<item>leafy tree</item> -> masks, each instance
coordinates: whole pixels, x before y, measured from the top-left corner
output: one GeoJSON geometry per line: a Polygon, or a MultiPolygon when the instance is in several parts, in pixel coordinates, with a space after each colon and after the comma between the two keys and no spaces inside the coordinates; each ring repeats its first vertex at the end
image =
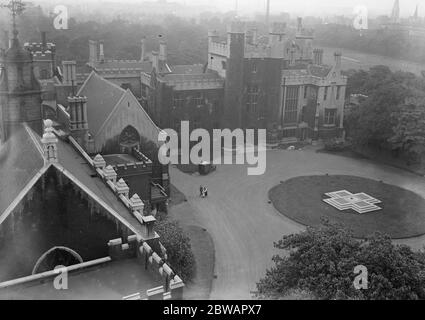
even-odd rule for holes
{"type": "Polygon", "coordinates": [[[393,135],[393,129],[396,124],[395,119],[392,114],[398,111],[407,98],[421,95],[424,87],[424,81],[418,78],[413,74],[405,72],[391,72],[389,68],[384,66],[376,66],[367,71],[353,71],[349,72],[348,90],[348,94],[357,93],[361,93],[369,97],[357,107],[350,110],[345,119],[345,126],[347,130],[347,134],[353,141],[355,145],[362,146],[366,145],[381,148],[388,148],[389,140],[393,135]]]}
{"type": "Polygon", "coordinates": [[[160,240],[167,251],[167,259],[175,272],[185,281],[190,281],[194,275],[195,271],[195,259],[191,249],[190,239],[186,236],[184,232],[176,221],[170,221],[166,219],[159,219],[155,229],[161,237],[160,240]]]}
{"type": "Polygon", "coordinates": [[[354,239],[352,233],[340,226],[324,221],[323,226],[319,227],[310,227],[302,233],[285,236],[281,240],[274,244],[277,249],[285,250],[286,255],[277,255],[273,257],[274,266],[266,272],[266,276],[257,283],[257,297],[273,299],[287,297],[294,292],[304,292],[317,299],[425,299],[425,255],[421,252],[414,252],[407,246],[394,245],[389,237],[381,234],[376,234],[365,240],[354,239]],[[358,264],[366,267],[368,271],[368,288],[364,290],[356,290],[353,284],[355,278],[354,269],[358,264]]]}
{"type": "Polygon", "coordinates": [[[422,101],[421,105],[417,105],[413,104],[405,105],[392,115],[395,120],[396,125],[393,127],[394,135],[388,140],[391,142],[394,149],[398,149],[405,153],[411,154],[412,158],[416,158],[423,164],[425,164],[425,106],[422,101]]]}

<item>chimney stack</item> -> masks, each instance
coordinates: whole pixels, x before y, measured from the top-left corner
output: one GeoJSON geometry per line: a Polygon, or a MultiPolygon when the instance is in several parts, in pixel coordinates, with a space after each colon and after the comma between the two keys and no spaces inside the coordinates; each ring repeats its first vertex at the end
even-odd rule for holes
{"type": "Polygon", "coordinates": [[[89,40],[89,62],[92,66],[96,64],[98,61],[98,54],[97,45],[97,41],[91,40],[89,40]]]}
{"type": "Polygon", "coordinates": [[[104,47],[104,42],[105,41],[101,40],[99,42],[99,60],[102,64],[103,63],[105,62],[104,47]]]}
{"type": "Polygon", "coordinates": [[[68,85],[71,86],[76,85],[76,61],[64,61],[62,62],[63,76],[63,81],[62,81],[64,85],[68,85]]]}
{"type": "Polygon", "coordinates": [[[270,20],[270,0],[265,0],[267,1],[266,4],[266,25],[268,31],[270,20]]]}
{"type": "Polygon", "coordinates": [[[313,63],[316,65],[322,65],[323,63],[323,49],[322,49],[317,48],[313,50],[313,57],[314,55],[313,63]]]}
{"type": "Polygon", "coordinates": [[[300,33],[302,32],[302,19],[303,18],[299,17],[297,19],[297,32],[300,33]]]}
{"type": "Polygon", "coordinates": [[[152,51],[152,66],[156,73],[159,73],[159,61],[158,52],[156,51],[152,51]]]}
{"type": "Polygon", "coordinates": [[[4,30],[3,39],[4,48],[5,50],[9,49],[10,45],[9,47],[9,32],[6,30],[4,30]]]}
{"type": "Polygon", "coordinates": [[[87,150],[88,146],[88,131],[87,108],[87,97],[74,96],[72,97],[68,97],[69,110],[70,118],[70,133],[80,146],[87,150]]]}
{"type": "Polygon", "coordinates": [[[146,40],[144,36],[141,40],[141,56],[140,61],[144,61],[146,57],[146,40]]]}
{"type": "Polygon", "coordinates": [[[42,31],[41,34],[42,49],[45,50],[46,50],[47,46],[47,42],[46,31],[42,31]]]}
{"type": "Polygon", "coordinates": [[[165,41],[160,41],[159,48],[159,60],[164,62],[167,61],[167,46],[165,41]]]}
{"type": "Polygon", "coordinates": [[[335,69],[339,70],[341,69],[341,65],[342,53],[340,52],[336,52],[334,53],[335,61],[335,69]]]}

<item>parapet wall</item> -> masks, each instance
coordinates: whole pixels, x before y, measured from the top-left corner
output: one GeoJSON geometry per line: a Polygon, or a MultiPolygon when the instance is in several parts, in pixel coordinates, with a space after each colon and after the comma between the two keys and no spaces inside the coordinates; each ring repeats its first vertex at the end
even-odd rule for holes
{"type": "Polygon", "coordinates": [[[213,54],[222,56],[227,57],[229,52],[228,45],[224,43],[212,42],[210,42],[209,45],[208,50],[209,54],[213,54]]]}
{"type": "MultiPolygon", "coordinates": [[[[121,238],[110,240],[108,244],[110,257],[115,260],[137,257],[146,271],[156,273],[161,276],[164,283],[164,285],[146,291],[149,300],[157,300],[170,299],[179,300],[183,298],[183,292],[184,284],[181,278],[175,274],[171,267],[166,263],[166,253],[161,244],[163,258],[153,250],[147,241],[143,241],[135,235],[127,237],[127,243],[123,243],[121,238]]],[[[140,293],[136,293],[123,299],[128,300],[140,300],[142,295],[140,293]]]]}

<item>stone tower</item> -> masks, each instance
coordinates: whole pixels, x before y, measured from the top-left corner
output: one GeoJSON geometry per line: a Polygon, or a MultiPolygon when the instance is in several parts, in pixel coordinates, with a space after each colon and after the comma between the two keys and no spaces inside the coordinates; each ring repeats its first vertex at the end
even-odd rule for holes
{"type": "Polygon", "coordinates": [[[240,23],[233,23],[228,34],[228,40],[227,44],[228,48],[228,53],[226,71],[224,107],[224,111],[222,124],[226,127],[232,129],[241,128],[242,124],[242,112],[243,82],[243,78],[245,42],[245,33],[243,27],[240,23]]]}
{"type": "Polygon", "coordinates": [[[18,38],[18,33],[15,23],[15,17],[17,13],[12,10],[13,22],[13,35],[10,48],[0,53],[0,140],[5,141],[19,124],[26,122],[31,128],[41,135],[42,131],[41,89],[40,83],[36,79],[33,70],[33,58],[30,52],[22,48],[18,38]]]}

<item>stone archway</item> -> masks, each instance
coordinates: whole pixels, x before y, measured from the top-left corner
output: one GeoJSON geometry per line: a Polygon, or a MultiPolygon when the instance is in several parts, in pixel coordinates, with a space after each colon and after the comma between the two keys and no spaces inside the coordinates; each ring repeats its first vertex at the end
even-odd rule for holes
{"type": "Polygon", "coordinates": [[[32,275],[33,274],[41,273],[46,271],[53,270],[56,266],[60,265],[64,266],[68,266],[81,263],[84,261],[79,254],[73,250],[69,248],[60,246],[57,246],[50,249],[43,254],[37,261],[32,271],[32,275]]]}
{"type": "Polygon", "coordinates": [[[129,125],[129,126],[125,127],[121,133],[119,139],[119,144],[122,151],[124,152],[134,149],[132,148],[136,148],[138,149],[140,145],[140,135],[137,130],[133,126],[129,125]]]}

